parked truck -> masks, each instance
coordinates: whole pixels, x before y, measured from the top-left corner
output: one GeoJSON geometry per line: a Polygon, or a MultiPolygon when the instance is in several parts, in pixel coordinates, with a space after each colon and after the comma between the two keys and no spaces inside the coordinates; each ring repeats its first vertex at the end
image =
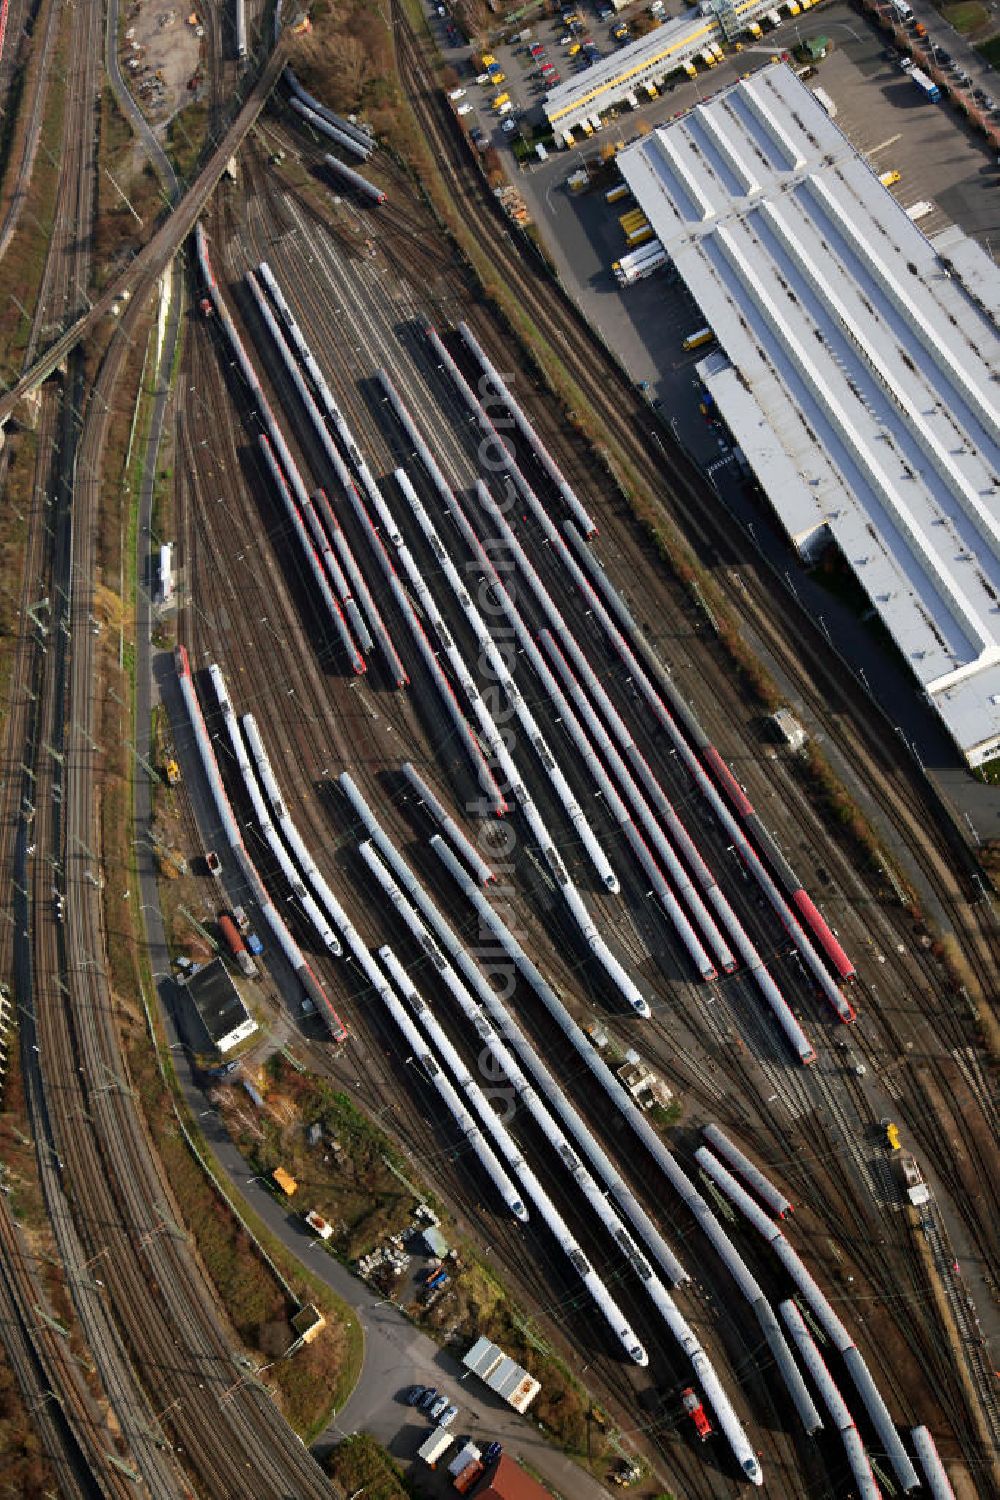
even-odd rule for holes
{"type": "Polygon", "coordinates": [[[910,79],[917,85],[928,100],[935,102],[940,100],[941,94],[939,86],[927,75],[920,69],[914,66],[909,73],[910,79]]]}
{"type": "Polygon", "coordinates": [[[219,928],[225,941],[245,977],[253,978],[257,976],[258,970],[234,921],[228,913],[221,913],[218,919],[219,928]]]}

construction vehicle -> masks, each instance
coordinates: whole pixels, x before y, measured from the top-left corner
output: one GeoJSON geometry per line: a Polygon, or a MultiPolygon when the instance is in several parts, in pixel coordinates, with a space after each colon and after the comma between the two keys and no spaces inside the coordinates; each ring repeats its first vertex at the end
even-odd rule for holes
{"type": "Polygon", "coordinates": [[[165,773],[167,784],[172,787],[181,783],[181,771],[178,762],[172,756],[167,759],[165,766],[165,773]]]}
{"type": "Polygon", "coordinates": [[[700,1441],[704,1441],[713,1434],[711,1424],[706,1414],[701,1400],[693,1388],[689,1387],[682,1391],[681,1398],[685,1413],[690,1417],[694,1425],[700,1441]]]}

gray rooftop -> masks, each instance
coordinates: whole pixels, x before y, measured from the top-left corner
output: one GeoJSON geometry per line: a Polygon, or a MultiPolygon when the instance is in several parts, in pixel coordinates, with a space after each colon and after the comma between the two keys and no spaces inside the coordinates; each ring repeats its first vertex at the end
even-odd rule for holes
{"type": "Polygon", "coordinates": [[[995,752],[1000,736],[1000,339],[993,315],[1000,303],[1000,271],[955,228],[928,242],[795,74],[782,64],[765,67],[620,154],[621,172],[722,345],[698,367],[791,537],[806,553],[832,535],[962,752],[975,764],[995,752]]]}

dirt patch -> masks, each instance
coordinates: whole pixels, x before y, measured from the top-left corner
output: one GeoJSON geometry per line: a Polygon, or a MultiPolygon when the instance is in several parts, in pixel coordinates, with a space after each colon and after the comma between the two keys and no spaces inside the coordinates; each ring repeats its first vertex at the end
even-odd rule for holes
{"type": "Polygon", "coordinates": [[[198,13],[182,4],[171,6],[155,0],[144,0],[129,7],[125,17],[119,52],[122,71],[130,89],[150,120],[163,123],[191,101],[201,82],[203,37],[200,18],[193,24],[191,18],[198,13]]]}

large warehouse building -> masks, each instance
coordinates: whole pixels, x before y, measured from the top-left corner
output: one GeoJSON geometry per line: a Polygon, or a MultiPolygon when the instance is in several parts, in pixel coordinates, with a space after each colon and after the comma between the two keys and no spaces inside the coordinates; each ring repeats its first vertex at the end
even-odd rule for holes
{"type": "Polygon", "coordinates": [[[766,66],[620,154],[620,169],[675,269],[694,296],[719,345],[698,370],[791,539],[806,556],[835,542],[967,761],[976,766],[1000,751],[1000,335],[1000,272],[979,247],[953,228],[929,242],[788,66],[766,66]]]}
{"type": "Polygon", "coordinates": [[[683,69],[692,74],[714,67],[724,48],[738,38],[754,37],[779,22],[782,9],[792,16],[811,6],[816,0],[702,0],[696,10],[672,18],[645,35],[566,80],[548,93],[543,108],[559,144],[572,145],[574,128],[590,134],[594,117],[623,106],[634,108],[654,95],[669,76],[683,69]]]}

